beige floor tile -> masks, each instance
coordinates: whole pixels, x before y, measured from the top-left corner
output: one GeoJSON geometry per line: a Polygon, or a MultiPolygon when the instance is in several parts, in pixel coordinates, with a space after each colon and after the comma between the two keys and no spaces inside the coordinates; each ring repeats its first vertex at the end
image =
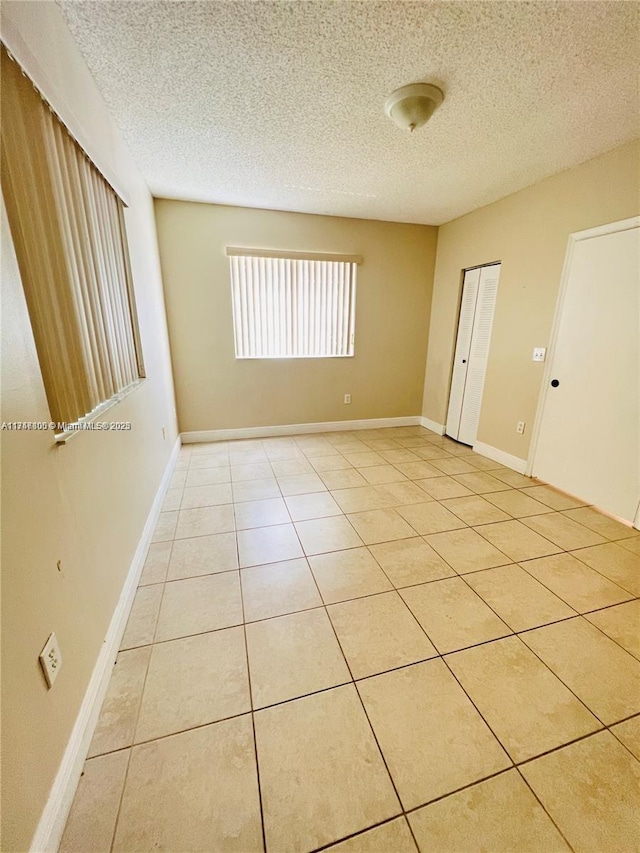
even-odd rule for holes
{"type": "Polygon", "coordinates": [[[420,458],[417,454],[406,448],[393,449],[380,451],[380,455],[389,463],[396,465],[421,461],[420,458]]]}
{"type": "Polygon", "coordinates": [[[130,753],[129,749],[87,760],[84,765],[83,771],[59,848],[57,853],[110,853],[130,753]]]}
{"type": "Polygon", "coordinates": [[[337,454],[331,456],[311,458],[310,463],[316,472],[320,473],[353,469],[353,466],[342,456],[337,454]]]}
{"type": "MultiPolygon", "coordinates": [[[[546,485],[529,485],[522,489],[523,493],[545,504],[551,508],[557,511],[565,510],[579,507],[585,505],[577,499],[573,498],[546,485]]],[[[536,481],[528,481],[533,484],[536,481]]]]}
{"type": "Polygon", "coordinates": [[[346,452],[344,455],[348,462],[356,468],[363,468],[383,465],[385,461],[377,452],[369,450],[357,452],[354,453],[346,452]]]}
{"type": "Polygon", "coordinates": [[[301,458],[297,458],[285,460],[276,460],[271,462],[272,469],[276,477],[296,475],[301,474],[314,473],[314,469],[309,461],[301,455],[301,458]]]}
{"type": "Polygon", "coordinates": [[[328,604],[391,590],[392,586],[384,573],[366,548],[357,548],[349,550],[310,557],[309,562],[324,601],[328,604]]]}
{"type": "Polygon", "coordinates": [[[447,662],[475,705],[515,762],[524,761],[601,728],[600,723],[542,662],[536,657],[518,637],[510,637],[498,641],[462,651],[447,657],[447,662]]]}
{"type": "Polygon", "coordinates": [[[577,611],[581,613],[619,603],[629,599],[630,594],[601,575],[570,554],[563,553],[524,562],[522,567],[577,611]]]}
{"type": "Polygon", "coordinates": [[[161,512],[158,519],[151,541],[153,543],[168,541],[173,540],[178,519],[178,511],[171,511],[169,512],[161,512]]]}
{"type": "Polygon", "coordinates": [[[238,531],[238,545],[240,566],[244,568],[255,565],[259,565],[302,557],[303,552],[293,524],[285,524],[267,527],[238,531]]]}
{"type": "Polygon", "coordinates": [[[558,552],[560,548],[534,531],[518,520],[514,520],[481,526],[473,528],[501,551],[516,562],[549,555],[558,552]]]}
{"type": "Polygon", "coordinates": [[[225,718],[249,712],[251,708],[243,627],[237,627],[153,645],[134,741],[138,743],[206,724],[225,718]]]}
{"type": "Polygon", "coordinates": [[[172,489],[179,488],[183,488],[185,485],[187,477],[187,470],[175,470],[169,482],[168,488],[172,489]]]}
{"type": "Polygon", "coordinates": [[[407,824],[406,818],[402,817],[393,820],[325,849],[327,849],[327,853],[419,853],[407,824]]]}
{"type": "Polygon", "coordinates": [[[172,542],[161,542],[150,545],[144,565],[139,584],[141,586],[152,584],[161,583],[165,581],[173,544],[172,542]]]}
{"type": "Polygon", "coordinates": [[[310,494],[286,497],[285,501],[291,518],[294,522],[331,516],[338,516],[342,514],[342,510],[335,501],[331,494],[327,492],[320,492],[310,494]]]}
{"type": "Polygon", "coordinates": [[[640,762],[640,716],[637,716],[611,727],[611,731],[640,762]]]}
{"type": "Polygon", "coordinates": [[[234,483],[259,479],[269,478],[275,475],[269,462],[257,462],[256,463],[236,464],[231,466],[231,479],[234,483]]]}
{"type": "Polygon", "coordinates": [[[237,529],[241,530],[287,523],[291,521],[290,516],[283,498],[271,498],[256,501],[236,503],[234,509],[237,529]]]}
{"type": "Polygon", "coordinates": [[[603,514],[591,507],[583,507],[575,509],[563,511],[563,515],[579,523],[606,538],[612,540],[619,540],[633,537],[638,534],[633,528],[603,514]]]}
{"type": "Polygon", "coordinates": [[[432,501],[427,503],[399,507],[397,511],[411,526],[416,532],[422,535],[432,534],[462,528],[466,526],[464,522],[438,502],[432,501]]]}
{"type": "Polygon", "coordinates": [[[326,491],[327,487],[317,473],[308,473],[288,476],[282,476],[277,478],[279,486],[283,496],[288,496],[326,491]]]}
{"type": "Polygon", "coordinates": [[[600,573],[635,596],[640,596],[640,555],[635,554],[615,543],[608,543],[573,551],[575,556],[600,573]]]}
{"type": "Polygon", "coordinates": [[[599,544],[605,541],[604,537],[576,522],[561,513],[554,512],[542,515],[523,518],[521,522],[534,530],[564,550],[574,549],[599,544]]]}
{"type": "Polygon", "coordinates": [[[186,487],[194,487],[226,483],[230,483],[231,479],[230,472],[230,467],[220,467],[195,469],[188,472],[185,484],[186,487]]]}
{"type": "Polygon", "coordinates": [[[233,500],[231,487],[230,483],[204,485],[184,488],[183,496],[180,509],[189,509],[226,504],[230,504],[233,500]]]}
{"type": "Polygon", "coordinates": [[[401,446],[397,440],[385,438],[369,438],[365,440],[365,442],[369,448],[378,452],[385,450],[400,449],[401,446]]]}
{"type": "Polygon", "coordinates": [[[494,471],[492,475],[513,488],[523,488],[530,487],[535,484],[536,481],[531,478],[510,469],[504,468],[498,471],[494,471]]]}
{"type": "Polygon", "coordinates": [[[551,508],[516,489],[512,489],[505,491],[492,493],[486,496],[486,500],[493,504],[515,518],[521,518],[533,515],[539,515],[552,512],[551,508]]]}
{"type": "Polygon", "coordinates": [[[267,849],[279,853],[301,853],[333,842],[399,814],[400,806],[354,686],[346,685],[255,713],[256,738],[267,849]]]}
{"type": "MultiPolygon", "coordinates": [[[[332,455],[336,455],[338,451],[332,442],[325,437],[311,438],[303,438],[295,438],[296,443],[305,455],[310,458],[332,455]]],[[[349,437],[346,440],[347,445],[353,442],[356,446],[356,450],[360,448],[359,443],[349,437]]],[[[334,442],[339,440],[334,437],[334,442]]]]}
{"type": "Polygon", "coordinates": [[[439,477],[416,481],[417,484],[428,494],[436,500],[440,500],[471,495],[472,493],[469,489],[459,483],[451,477],[439,477]]]}
{"type": "Polygon", "coordinates": [[[236,502],[245,502],[280,497],[281,493],[276,478],[266,478],[253,481],[245,481],[232,484],[233,497],[236,502]]]}
{"type": "Polygon", "coordinates": [[[490,472],[494,477],[496,471],[503,471],[507,470],[499,463],[479,454],[474,451],[472,454],[465,457],[465,461],[469,463],[478,470],[490,472]]]}
{"type": "Polygon", "coordinates": [[[433,466],[446,475],[460,474],[465,473],[473,473],[479,469],[463,458],[451,457],[450,458],[436,459],[432,461],[433,466]]]}
{"type": "Polygon", "coordinates": [[[190,461],[190,470],[196,470],[215,467],[229,467],[229,454],[225,452],[218,452],[220,453],[202,454],[193,454],[190,461]]]}
{"type": "Polygon", "coordinates": [[[327,610],[354,678],[358,679],[434,657],[437,653],[410,611],[396,592],[389,592],[332,605],[327,610]]]}
{"type": "Polygon", "coordinates": [[[376,509],[381,509],[389,507],[390,500],[380,489],[370,485],[366,485],[352,488],[335,490],[331,494],[343,512],[353,512],[370,511],[376,509]]]}
{"type": "MultiPolygon", "coordinates": [[[[509,515],[482,497],[478,496],[471,496],[444,500],[442,505],[452,512],[468,525],[477,525],[502,521],[511,519],[509,515]]],[[[504,494],[498,492],[497,495],[504,494]]]]}
{"type": "Polygon", "coordinates": [[[516,633],[574,616],[576,612],[516,564],[465,575],[465,580],[504,621],[516,633]]]}
{"type": "Polygon", "coordinates": [[[637,600],[588,614],[584,617],[640,661],[640,601],[637,600]]]}
{"type": "Polygon", "coordinates": [[[119,653],[117,660],[112,672],[107,691],[88,752],[89,757],[132,746],[137,718],[152,647],[148,646],[119,653]]]}
{"type": "Polygon", "coordinates": [[[113,849],[119,853],[148,850],[230,853],[259,853],[263,851],[258,787],[251,717],[246,715],[137,746],[133,750],[113,849]]]}
{"type": "Polygon", "coordinates": [[[177,540],[173,544],[173,548],[169,564],[168,581],[238,569],[236,536],[235,532],[217,534],[177,540]]]}
{"type": "Polygon", "coordinates": [[[442,654],[492,640],[510,634],[511,630],[462,579],[456,577],[418,586],[406,587],[399,592],[438,650],[442,654]]]}
{"type": "Polygon", "coordinates": [[[628,539],[620,540],[619,543],[622,547],[634,553],[635,554],[640,555],[640,536],[636,536],[628,539]]]}
{"type": "Polygon", "coordinates": [[[246,626],[247,646],[251,679],[251,687],[254,709],[268,706],[349,682],[352,678],[324,607],[252,623],[246,626]]]}
{"type": "Polygon", "coordinates": [[[478,473],[456,474],[453,478],[461,484],[477,494],[486,494],[508,489],[508,485],[489,474],[484,472],[476,472],[478,473]]]}
{"type": "Polygon", "coordinates": [[[322,601],[306,559],[293,560],[245,569],[241,573],[241,581],[245,620],[249,622],[321,606],[322,601]]]}
{"type": "Polygon", "coordinates": [[[517,771],[513,769],[429,805],[409,815],[410,823],[421,850],[442,853],[535,853],[562,853],[571,850],[517,771]]]}
{"type": "Polygon", "coordinates": [[[349,520],[365,544],[374,544],[398,539],[415,537],[415,530],[393,509],[382,509],[366,512],[353,513],[347,516],[349,520]]]}
{"type": "Polygon", "coordinates": [[[213,506],[184,510],[180,510],[175,535],[175,539],[189,538],[232,531],[236,528],[232,504],[218,506],[213,506]]]}
{"type": "Polygon", "coordinates": [[[371,546],[370,551],[381,566],[395,587],[399,588],[418,584],[453,576],[454,572],[446,562],[421,538],[413,538],[394,541],[371,546]]]}
{"type": "Polygon", "coordinates": [[[242,623],[242,607],[238,572],[226,572],[167,583],[157,624],[155,642],[159,642],[234,626],[242,623]]]}
{"type": "Polygon", "coordinates": [[[478,713],[441,660],[432,660],[360,681],[357,686],[405,810],[414,808],[508,767],[511,762],[478,713]]]}
{"type": "Polygon", "coordinates": [[[321,478],[326,487],[333,492],[337,490],[341,490],[359,487],[368,485],[366,479],[356,470],[352,468],[343,470],[333,470],[322,472],[321,478]]]}
{"type": "Polygon", "coordinates": [[[362,468],[360,472],[367,482],[373,485],[379,485],[389,483],[407,481],[407,477],[391,464],[383,464],[365,468],[362,468]]]}
{"type": "Polygon", "coordinates": [[[163,593],[164,585],[159,584],[141,587],[137,590],[121,644],[121,650],[147,645],[152,643],[163,593]]]}
{"type": "Polygon", "coordinates": [[[312,555],[358,547],[362,545],[362,541],[348,520],[343,515],[309,520],[295,523],[296,530],[305,554],[312,555]]]}
{"type": "Polygon", "coordinates": [[[183,488],[170,488],[166,493],[165,498],[162,504],[161,512],[176,511],[180,509],[180,505],[183,493],[183,488]]]}
{"type": "Polygon", "coordinates": [[[456,530],[427,536],[426,541],[437,552],[460,574],[508,564],[512,561],[509,558],[471,528],[456,530]]]}
{"type": "Polygon", "coordinates": [[[421,458],[430,461],[433,459],[448,459],[452,457],[446,450],[431,443],[428,443],[422,446],[414,448],[414,452],[421,458]]]}
{"type": "Polygon", "coordinates": [[[395,463],[399,471],[411,480],[415,480],[442,476],[442,472],[428,461],[421,460],[409,462],[401,462],[395,463]]]}
{"type": "Polygon", "coordinates": [[[627,853],[640,849],[640,823],[638,819],[640,776],[640,763],[608,732],[602,732],[526,764],[522,768],[523,775],[555,823],[573,848],[581,853],[627,853]]]}
{"type": "Polygon", "coordinates": [[[405,482],[396,482],[384,484],[377,486],[377,491],[388,507],[395,507],[404,506],[417,503],[424,503],[433,499],[423,491],[417,483],[407,481],[405,482]]]}
{"type": "Polygon", "coordinates": [[[608,725],[640,712],[640,662],[582,617],[577,618],[531,631],[522,635],[522,639],[598,718],[608,725]]]}

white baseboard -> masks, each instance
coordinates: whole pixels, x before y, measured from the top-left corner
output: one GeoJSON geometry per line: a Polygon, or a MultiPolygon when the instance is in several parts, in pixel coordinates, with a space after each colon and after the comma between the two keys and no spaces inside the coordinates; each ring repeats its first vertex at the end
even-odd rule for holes
{"type": "Polygon", "coordinates": [[[58,771],[32,841],[30,849],[31,853],[56,853],[61,839],[112,672],[151,540],[178,455],[181,443],[179,437],[175,444],[148,516],[121,593],[100,651],[81,706],[58,771]]]}
{"type": "Polygon", "coordinates": [[[187,432],[181,434],[183,444],[254,438],[274,437],[300,434],[384,428],[420,425],[422,419],[418,416],[402,417],[311,423],[229,429],[212,430],[187,432]]]}
{"type": "Polygon", "coordinates": [[[439,435],[445,435],[445,425],[436,422],[424,417],[420,417],[420,422],[421,426],[439,435]]]}
{"type": "Polygon", "coordinates": [[[525,473],[527,466],[527,460],[515,456],[488,445],[481,442],[476,442],[473,446],[474,451],[488,458],[514,470],[521,474],[525,473]]]}

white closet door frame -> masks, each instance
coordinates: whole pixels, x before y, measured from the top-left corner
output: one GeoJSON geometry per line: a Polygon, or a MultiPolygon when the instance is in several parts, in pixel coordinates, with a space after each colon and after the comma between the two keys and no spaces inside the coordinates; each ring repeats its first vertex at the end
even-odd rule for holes
{"type": "Polygon", "coordinates": [[[500,261],[473,268],[465,271],[459,321],[447,419],[446,434],[455,439],[472,446],[476,440],[489,352],[497,292],[501,266],[500,261]]]}
{"type": "Polygon", "coordinates": [[[480,277],[480,267],[465,271],[462,288],[462,292],[457,331],[457,335],[445,433],[456,440],[459,432],[469,358],[480,277]]]}
{"type": "MultiPolygon", "coordinates": [[[[569,284],[574,251],[577,243],[581,241],[634,228],[640,226],[640,217],[633,217],[629,219],[604,225],[569,235],[559,291],[551,333],[549,341],[548,355],[545,365],[542,382],[542,386],[532,432],[532,437],[527,465],[525,473],[531,477],[535,467],[537,452],[545,406],[550,389],[550,384],[554,367],[553,362],[562,320],[562,316],[569,284]]],[[[640,528],[640,503],[636,512],[634,526],[640,528]]]]}

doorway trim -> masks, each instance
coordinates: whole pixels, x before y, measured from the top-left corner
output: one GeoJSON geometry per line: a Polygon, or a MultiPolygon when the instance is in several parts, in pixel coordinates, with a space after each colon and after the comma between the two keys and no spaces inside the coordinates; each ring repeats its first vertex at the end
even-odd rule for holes
{"type": "Polygon", "coordinates": [[[568,284],[572,261],[576,244],[584,240],[615,233],[626,231],[640,226],[640,215],[631,218],[606,224],[585,230],[569,234],[554,317],[550,336],[540,392],[532,432],[532,436],[525,474],[533,477],[536,456],[543,415],[549,389],[553,357],[555,351],[568,284]]]}

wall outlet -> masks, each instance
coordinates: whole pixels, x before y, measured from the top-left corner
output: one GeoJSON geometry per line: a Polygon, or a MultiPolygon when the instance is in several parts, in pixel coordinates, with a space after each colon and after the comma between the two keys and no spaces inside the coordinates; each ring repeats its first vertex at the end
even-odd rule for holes
{"type": "Polygon", "coordinates": [[[546,355],[546,348],[542,347],[537,347],[533,349],[532,361],[537,362],[544,362],[546,355]]]}
{"type": "Polygon", "coordinates": [[[62,659],[60,650],[56,636],[53,632],[49,637],[42,651],[39,656],[39,659],[48,687],[51,688],[57,676],[62,664],[62,659]]]}
{"type": "Polygon", "coordinates": [[[351,402],[351,394],[345,394],[344,397],[344,404],[350,404],[351,402]]]}
{"type": "Polygon", "coordinates": [[[516,431],[519,434],[524,434],[525,430],[525,422],[521,421],[520,420],[517,424],[516,431]]]}

